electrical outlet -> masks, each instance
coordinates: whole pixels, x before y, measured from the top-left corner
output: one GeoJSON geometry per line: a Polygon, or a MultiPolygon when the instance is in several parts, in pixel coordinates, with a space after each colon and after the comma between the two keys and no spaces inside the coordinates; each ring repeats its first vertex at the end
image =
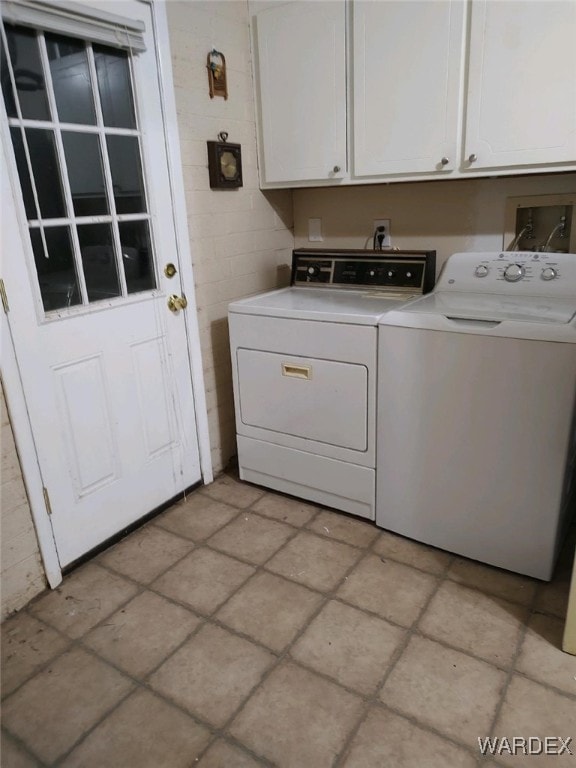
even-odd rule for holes
{"type": "Polygon", "coordinates": [[[382,241],[382,247],[391,247],[391,219],[374,219],[373,222],[374,232],[376,232],[378,227],[384,227],[384,238],[382,241]]]}

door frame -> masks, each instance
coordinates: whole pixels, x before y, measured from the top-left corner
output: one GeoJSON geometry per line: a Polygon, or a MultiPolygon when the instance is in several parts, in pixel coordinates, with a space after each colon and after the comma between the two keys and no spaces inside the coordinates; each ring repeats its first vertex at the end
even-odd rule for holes
{"type": "MultiPolygon", "coordinates": [[[[201,473],[204,484],[211,483],[213,476],[199,329],[185,198],[176,105],[172,71],[169,31],[165,0],[137,0],[150,8],[152,20],[164,126],[164,137],[168,162],[168,171],[177,251],[182,289],[188,300],[188,307],[184,314],[188,356],[190,365],[201,473]]],[[[0,310],[1,318],[2,357],[0,367],[13,432],[46,577],[52,589],[62,582],[62,572],[56,548],[52,526],[44,497],[42,476],[26,402],[7,314],[0,310]]],[[[13,190],[16,181],[7,168],[13,190]]]]}

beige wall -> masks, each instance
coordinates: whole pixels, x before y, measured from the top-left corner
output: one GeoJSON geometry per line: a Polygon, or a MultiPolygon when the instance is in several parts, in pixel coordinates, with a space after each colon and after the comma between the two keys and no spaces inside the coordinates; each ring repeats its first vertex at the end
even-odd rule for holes
{"type": "Polygon", "coordinates": [[[555,175],[497,178],[456,181],[440,181],[323,189],[303,189],[294,191],[294,232],[297,247],[337,247],[363,248],[372,235],[374,218],[387,218],[391,220],[392,245],[402,248],[436,249],[438,267],[451,254],[458,251],[497,250],[502,248],[505,219],[506,198],[518,196],[576,192],[576,173],[555,175]],[[308,218],[321,218],[324,243],[308,243],[308,218]]]}
{"type": "Polygon", "coordinates": [[[215,472],[221,469],[236,452],[232,389],[227,320],[227,305],[231,300],[288,283],[292,244],[292,192],[283,190],[263,193],[258,189],[255,119],[247,3],[240,0],[196,2],[183,1],[167,4],[190,236],[198,306],[213,464],[215,472]],[[217,140],[218,132],[228,131],[228,140],[242,145],[244,187],[237,190],[209,190],[206,140],[217,140]],[[209,98],[205,56],[213,47],[226,55],[229,99],[209,98]]]}
{"type": "Polygon", "coordinates": [[[22,607],[45,587],[44,573],[40,558],[37,539],[32,520],[4,395],[4,390],[0,387],[1,407],[1,425],[0,430],[1,458],[0,511],[1,557],[1,616],[2,620],[10,613],[22,607]]]}

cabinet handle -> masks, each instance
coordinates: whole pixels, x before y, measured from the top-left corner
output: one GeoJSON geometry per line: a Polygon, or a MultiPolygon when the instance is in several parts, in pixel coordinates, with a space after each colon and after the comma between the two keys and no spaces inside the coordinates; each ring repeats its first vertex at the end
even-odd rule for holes
{"type": "Polygon", "coordinates": [[[339,173],[341,170],[340,166],[336,165],[333,168],[333,172],[335,173],[339,173]]]}
{"type": "Polygon", "coordinates": [[[477,159],[477,155],[474,153],[473,153],[469,155],[468,160],[471,163],[475,162],[477,159]]]}
{"type": "Polygon", "coordinates": [[[444,166],[446,166],[450,161],[448,157],[442,157],[441,161],[441,165],[444,166]]]}

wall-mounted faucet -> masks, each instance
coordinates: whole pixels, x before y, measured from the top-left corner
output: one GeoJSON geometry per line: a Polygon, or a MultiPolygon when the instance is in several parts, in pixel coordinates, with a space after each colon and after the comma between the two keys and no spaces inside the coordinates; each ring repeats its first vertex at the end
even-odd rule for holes
{"type": "Polygon", "coordinates": [[[532,215],[533,217],[532,209],[529,209],[528,214],[528,219],[527,223],[519,232],[507,250],[512,251],[516,251],[521,240],[524,239],[534,239],[533,220],[532,215]]]}
{"type": "Polygon", "coordinates": [[[540,250],[544,252],[548,251],[551,242],[553,238],[557,235],[561,238],[565,236],[566,222],[566,215],[562,215],[560,220],[551,231],[548,236],[544,244],[540,250]]]}

